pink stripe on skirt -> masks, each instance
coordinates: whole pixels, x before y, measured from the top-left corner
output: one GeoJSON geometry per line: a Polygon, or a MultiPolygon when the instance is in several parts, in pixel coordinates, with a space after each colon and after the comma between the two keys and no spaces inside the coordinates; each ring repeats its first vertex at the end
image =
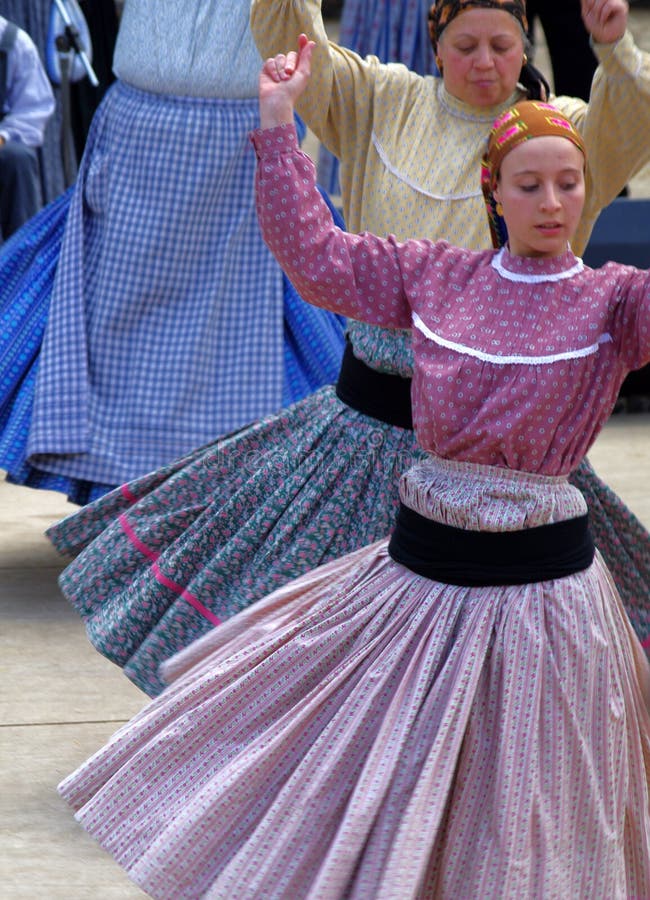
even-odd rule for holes
{"type": "MultiPolygon", "coordinates": [[[[519,587],[461,588],[428,581],[390,560],[384,540],[299,578],[226,622],[177,656],[164,669],[172,684],[59,787],[80,821],[146,891],[157,898],[413,898],[456,897],[622,898],[650,896],[650,818],[648,800],[650,721],[642,694],[648,666],[600,556],[588,570],[563,579],[519,587]]],[[[507,530],[580,515],[581,497],[564,479],[525,475],[469,465],[429,461],[404,477],[402,499],[452,524],[507,530]]]]}

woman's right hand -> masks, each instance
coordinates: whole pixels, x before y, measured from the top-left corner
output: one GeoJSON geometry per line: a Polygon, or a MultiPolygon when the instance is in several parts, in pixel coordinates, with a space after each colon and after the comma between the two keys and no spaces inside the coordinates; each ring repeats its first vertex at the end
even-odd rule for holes
{"type": "Polygon", "coordinates": [[[269,128],[293,122],[294,105],[309,81],[311,57],[315,43],[307,38],[304,33],[299,36],[298,50],[283,54],[279,54],[266,60],[261,71],[259,81],[260,123],[262,128],[269,128]]]}
{"type": "Polygon", "coordinates": [[[629,5],[626,0],[581,0],[581,7],[583,20],[588,31],[595,42],[605,44],[614,43],[622,38],[626,30],[628,21],[629,5]]]}

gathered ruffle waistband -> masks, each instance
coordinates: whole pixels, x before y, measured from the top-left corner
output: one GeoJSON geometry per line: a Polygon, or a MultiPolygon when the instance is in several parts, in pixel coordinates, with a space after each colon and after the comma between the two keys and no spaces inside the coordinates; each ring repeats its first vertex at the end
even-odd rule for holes
{"type": "Polygon", "coordinates": [[[416,573],[443,583],[467,586],[523,584],[565,577],[585,569],[593,562],[595,549],[589,529],[586,501],[564,476],[546,476],[431,457],[406,472],[400,483],[401,505],[389,547],[391,557],[416,573]]]}
{"type": "Polygon", "coordinates": [[[447,460],[431,456],[407,470],[400,481],[400,498],[404,505],[425,517],[442,524],[477,531],[512,531],[536,527],[583,516],[587,513],[587,504],[581,492],[569,482],[567,476],[548,476],[491,466],[447,460]]]}

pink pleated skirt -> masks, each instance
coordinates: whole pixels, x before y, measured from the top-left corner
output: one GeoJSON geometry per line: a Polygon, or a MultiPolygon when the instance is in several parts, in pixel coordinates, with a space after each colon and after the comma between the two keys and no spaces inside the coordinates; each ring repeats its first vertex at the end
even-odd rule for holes
{"type": "MultiPolygon", "coordinates": [[[[204,636],[163,667],[170,686],[58,787],[82,824],[146,892],[157,898],[408,900],[412,898],[590,898],[650,898],[650,730],[647,662],[599,555],[587,570],[565,578],[523,586],[468,588],[445,585],[418,576],[391,560],[384,540],[325,565],[281,588],[204,636]]],[[[514,530],[584,514],[583,496],[564,479],[431,459],[415,467],[402,479],[401,494],[405,504],[438,521],[471,529],[514,530]]]]}

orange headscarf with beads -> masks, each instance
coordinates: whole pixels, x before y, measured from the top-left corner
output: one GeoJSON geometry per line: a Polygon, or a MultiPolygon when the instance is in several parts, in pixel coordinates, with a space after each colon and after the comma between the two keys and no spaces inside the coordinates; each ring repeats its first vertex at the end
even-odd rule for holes
{"type": "Polygon", "coordinates": [[[569,140],[580,150],[586,160],[586,149],[583,139],[571,121],[554,106],[545,102],[528,100],[511,106],[495,120],[489,134],[487,148],[482,164],[481,183],[487,211],[493,245],[497,247],[502,246],[508,238],[505,223],[497,208],[493,193],[504,157],[517,146],[532,138],[546,136],[559,136],[569,140]]]}

